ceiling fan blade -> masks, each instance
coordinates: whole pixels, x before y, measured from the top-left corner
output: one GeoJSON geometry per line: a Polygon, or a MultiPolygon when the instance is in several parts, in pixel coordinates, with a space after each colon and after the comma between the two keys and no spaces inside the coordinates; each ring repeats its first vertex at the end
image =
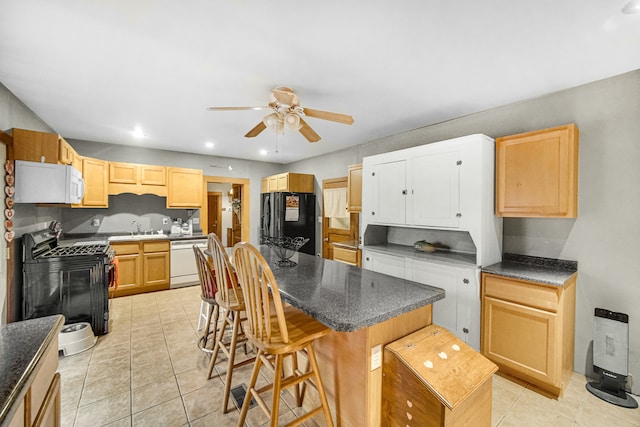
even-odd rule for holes
{"type": "Polygon", "coordinates": [[[321,139],[319,135],[301,118],[300,117],[300,122],[301,128],[300,126],[299,132],[310,142],[316,142],[320,140],[321,139]]]}
{"type": "Polygon", "coordinates": [[[344,114],[329,112],[325,111],[306,108],[303,108],[303,112],[306,116],[337,122],[349,125],[353,124],[354,120],[352,116],[344,114]]]}
{"type": "Polygon", "coordinates": [[[285,87],[278,87],[271,90],[274,97],[278,103],[290,106],[298,105],[298,96],[294,93],[292,89],[285,87]]]}
{"type": "Polygon", "coordinates": [[[207,108],[207,110],[212,111],[227,111],[246,110],[259,110],[272,109],[272,107],[268,106],[255,106],[253,107],[211,107],[207,108]]]}
{"type": "Polygon", "coordinates": [[[266,124],[265,126],[264,122],[260,121],[257,125],[246,134],[245,137],[249,138],[254,137],[258,135],[264,130],[266,129],[266,124]]]}

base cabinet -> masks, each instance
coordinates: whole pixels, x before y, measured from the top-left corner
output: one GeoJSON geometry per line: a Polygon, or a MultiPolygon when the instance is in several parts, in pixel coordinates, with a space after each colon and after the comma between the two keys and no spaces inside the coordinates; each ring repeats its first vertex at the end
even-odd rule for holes
{"type": "Polygon", "coordinates": [[[502,372],[526,381],[556,396],[561,396],[566,387],[573,372],[575,315],[575,275],[562,286],[552,286],[482,273],[482,335],[481,350],[482,354],[497,364],[502,372]]]}
{"type": "Polygon", "coordinates": [[[169,289],[170,281],[170,242],[166,240],[154,241],[125,242],[110,243],[118,259],[118,288],[110,291],[110,296],[115,297],[160,290],[169,289]]]}

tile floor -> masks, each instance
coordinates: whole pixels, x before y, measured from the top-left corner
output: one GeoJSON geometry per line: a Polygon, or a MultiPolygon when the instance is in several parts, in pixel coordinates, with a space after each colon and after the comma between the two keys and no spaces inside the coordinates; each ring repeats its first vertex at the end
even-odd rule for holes
{"type": "MultiPolygon", "coordinates": [[[[236,409],[224,415],[220,411],[223,387],[221,378],[205,380],[208,357],[196,347],[198,337],[197,326],[200,302],[198,285],[178,289],[115,299],[111,301],[110,333],[99,338],[95,347],[82,353],[60,358],[59,370],[62,378],[62,427],[104,426],[235,426],[239,417],[236,409]]],[[[559,400],[548,399],[527,388],[496,375],[493,387],[493,426],[505,427],[590,426],[640,426],[640,410],[625,409],[604,402],[585,391],[585,377],[575,374],[563,398],[559,400]]],[[[259,408],[250,409],[246,424],[251,427],[268,425],[268,421],[259,408]]],[[[286,423],[296,411],[289,398],[284,398],[281,407],[281,420],[286,423]]],[[[247,366],[234,376],[234,383],[248,383],[251,366],[247,366]]]]}

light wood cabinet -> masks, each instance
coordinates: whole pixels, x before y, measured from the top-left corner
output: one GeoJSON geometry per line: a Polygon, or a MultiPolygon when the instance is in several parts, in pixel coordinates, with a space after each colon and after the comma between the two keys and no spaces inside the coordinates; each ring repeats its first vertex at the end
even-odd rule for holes
{"type": "Polygon", "coordinates": [[[58,365],[58,340],[57,335],[49,345],[35,367],[32,374],[33,380],[24,398],[19,402],[18,407],[13,416],[8,422],[9,427],[32,427],[49,426],[60,427],[61,411],[60,374],[56,372],[58,365]]]}
{"type": "Polygon", "coordinates": [[[148,165],[114,162],[109,162],[109,182],[108,193],[114,195],[123,193],[144,194],[153,194],[165,197],[167,194],[167,168],[163,166],[148,165]]]}
{"type": "Polygon", "coordinates": [[[198,208],[202,207],[204,182],[202,170],[198,169],[194,169],[167,167],[167,183],[168,187],[167,202],[167,208],[198,208]]]}
{"type": "Polygon", "coordinates": [[[84,181],[85,189],[85,193],[81,204],[71,206],[75,208],[108,208],[108,162],[103,160],[86,157],[82,157],[82,174],[84,181]]]}
{"type": "Polygon", "coordinates": [[[118,259],[118,289],[109,291],[111,296],[116,297],[160,290],[169,289],[170,277],[170,242],[166,240],[142,240],[138,241],[112,242],[110,243],[118,259]]]}
{"type": "Polygon", "coordinates": [[[504,137],[496,139],[496,214],[508,217],[546,217],[575,218],[577,214],[578,158],[578,128],[573,124],[504,137]]]}
{"type": "Polygon", "coordinates": [[[343,246],[339,246],[334,243],[333,252],[333,260],[360,267],[361,265],[361,250],[356,248],[348,248],[343,246]]]}
{"type": "Polygon", "coordinates": [[[314,193],[314,175],[294,173],[287,172],[275,175],[264,177],[261,182],[261,193],[272,192],[287,192],[310,193],[314,193]]]}
{"type": "Polygon", "coordinates": [[[348,192],[348,211],[352,213],[362,212],[362,164],[348,166],[348,182],[347,186],[348,192]]]}
{"type": "Polygon", "coordinates": [[[13,138],[13,154],[14,160],[21,160],[37,162],[54,163],[58,163],[59,155],[59,143],[57,134],[14,128],[10,132],[13,138]]]}
{"type": "Polygon", "coordinates": [[[576,274],[572,275],[562,286],[554,286],[482,273],[482,326],[481,353],[498,365],[501,372],[526,381],[555,396],[561,396],[568,384],[573,372],[575,316],[575,292],[576,274]]]}

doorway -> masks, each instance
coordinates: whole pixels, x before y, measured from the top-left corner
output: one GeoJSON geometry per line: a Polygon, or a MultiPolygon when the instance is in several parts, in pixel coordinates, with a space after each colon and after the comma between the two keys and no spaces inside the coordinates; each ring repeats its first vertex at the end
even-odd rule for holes
{"type": "Polygon", "coordinates": [[[338,178],[328,179],[322,181],[323,197],[323,204],[322,233],[323,237],[322,246],[322,250],[323,258],[329,259],[333,259],[333,242],[358,241],[359,219],[358,213],[348,213],[345,217],[337,218],[326,216],[329,209],[325,204],[325,190],[340,189],[344,189],[346,195],[348,179],[346,176],[338,178]]]}
{"type": "Polygon", "coordinates": [[[208,211],[207,220],[208,230],[216,234],[221,241],[223,241],[222,230],[222,192],[207,192],[207,203],[208,211]]]}
{"type": "Polygon", "coordinates": [[[235,223],[231,220],[230,225],[223,228],[230,228],[235,230],[232,235],[232,239],[230,242],[228,236],[224,236],[222,230],[224,219],[218,221],[218,225],[221,227],[218,235],[227,246],[234,241],[250,241],[250,180],[246,178],[238,178],[211,176],[204,176],[203,181],[205,197],[202,204],[201,213],[201,218],[207,218],[206,223],[202,223],[202,230],[204,235],[212,232],[217,233],[209,219],[209,212],[219,212],[222,216],[222,207],[218,208],[214,206],[209,207],[208,184],[226,184],[231,191],[220,192],[220,206],[224,205],[223,200],[232,200],[226,208],[233,216],[237,216],[235,223]],[[233,197],[228,193],[233,193],[233,197]]]}

